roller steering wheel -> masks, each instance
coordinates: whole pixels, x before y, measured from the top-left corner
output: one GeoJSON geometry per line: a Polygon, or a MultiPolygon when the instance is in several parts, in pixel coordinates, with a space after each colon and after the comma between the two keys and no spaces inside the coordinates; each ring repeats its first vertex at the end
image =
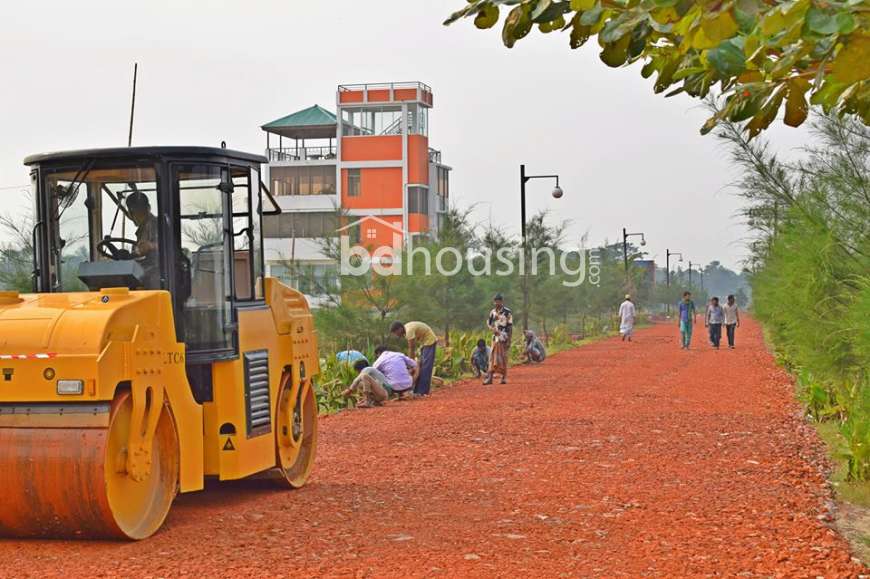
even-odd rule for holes
{"type": "Polygon", "coordinates": [[[114,243],[123,244],[129,244],[131,248],[135,246],[137,241],[125,238],[105,236],[97,245],[97,249],[102,256],[114,260],[128,260],[133,258],[132,251],[127,249],[119,248],[114,243]]]}

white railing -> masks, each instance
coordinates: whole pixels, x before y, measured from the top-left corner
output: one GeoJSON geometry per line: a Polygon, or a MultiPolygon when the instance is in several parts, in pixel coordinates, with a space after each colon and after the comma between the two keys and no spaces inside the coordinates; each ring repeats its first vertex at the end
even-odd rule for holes
{"type": "Polygon", "coordinates": [[[336,159],[337,150],[335,145],[329,146],[302,147],[282,148],[269,148],[267,152],[269,160],[274,162],[295,161],[328,160],[332,160],[336,159]]]}

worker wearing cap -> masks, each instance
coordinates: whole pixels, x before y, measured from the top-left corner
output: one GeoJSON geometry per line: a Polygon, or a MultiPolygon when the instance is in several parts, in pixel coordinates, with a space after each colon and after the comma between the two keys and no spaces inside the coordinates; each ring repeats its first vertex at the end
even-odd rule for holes
{"type": "Polygon", "coordinates": [[[631,300],[630,294],[625,294],[625,301],[620,305],[619,309],[620,325],[619,330],[623,341],[632,341],[632,336],[635,318],[636,310],[635,306],[631,300]]]}

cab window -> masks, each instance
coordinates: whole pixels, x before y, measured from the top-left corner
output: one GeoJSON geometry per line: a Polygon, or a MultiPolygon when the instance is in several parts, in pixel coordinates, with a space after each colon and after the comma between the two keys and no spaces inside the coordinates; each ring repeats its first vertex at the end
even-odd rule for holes
{"type": "Polygon", "coordinates": [[[49,203],[48,212],[50,285],[53,291],[85,291],[89,288],[78,278],[79,266],[85,262],[135,260],[144,271],[139,282],[144,289],[158,289],[162,286],[159,271],[159,230],[156,173],[152,166],[95,167],[90,163],[78,167],[46,172],[43,185],[48,194],[49,203]]]}
{"type": "Polygon", "coordinates": [[[263,299],[263,272],[261,224],[262,217],[259,174],[254,168],[233,166],[230,170],[232,175],[233,246],[234,266],[234,296],[237,301],[247,301],[263,299]]]}

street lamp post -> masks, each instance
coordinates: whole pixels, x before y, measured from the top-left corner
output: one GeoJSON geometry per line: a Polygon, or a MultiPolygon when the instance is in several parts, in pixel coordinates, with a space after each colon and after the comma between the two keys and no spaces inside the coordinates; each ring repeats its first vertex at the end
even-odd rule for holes
{"type": "Polygon", "coordinates": [[[689,274],[689,287],[693,286],[692,285],[692,271],[693,265],[691,261],[689,261],[688,276],[689,274]]]}
{"type": "MultiPolygon", "coordinates": [[[[669,289],[670,285],[670,275],[669,260],[671,256],[679,256],[679,261],[682,262],[683,261],[683,257],[682,253],[678,252],[672,252],[668,249],[666,249],[666,285],[669,289]]],[[[670,301],[666,302],[666,311],[669,316],[670,301]]],[[[670,296],[667,298],[670,299],[670,296]]]]}
{"type": "Polygon", "coordinates": [[[559,185],[559,175],[527,175],[525,169],[525,165],[521,163],[520,168],[521,217],[521,229],[523,256],[523,329],[528,330],[528,268],[525,262],[527,245],[526,226],[526,183],[533,179],[555,179],[556,184],[551,193],[554,198],[558,199],[563,196],[563,191],[559,185]]]}
{"type": "Polygon", "coordinates": [[[628,274],[628,262],[627,245],[627,241],[629,237],[637,236],[641,236],[641,246],[644,246],[646,243],[644,233],[628,233],[626,229],[627,228],[623,228],[623,244],[624,262],[626,277],[628,274]]]}

